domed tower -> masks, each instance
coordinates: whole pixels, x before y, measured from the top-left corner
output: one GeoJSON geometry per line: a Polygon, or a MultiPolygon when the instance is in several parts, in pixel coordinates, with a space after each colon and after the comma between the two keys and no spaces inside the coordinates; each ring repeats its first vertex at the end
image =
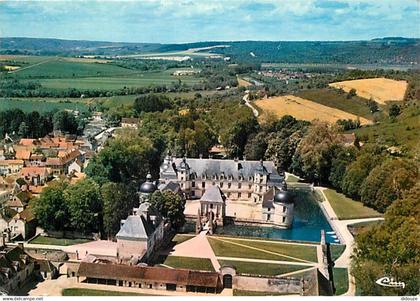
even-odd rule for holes
{"type": "Polygon", "coordinates": [[[178,174],[177,172],[178,182],[183,192],[189,195],[191,187],[190,176],[190,168],[187,162],[186,158],[185,156],[177,167],[178,174]]]}
{"type": "Polygon", "coordinates": [[[292,224],[293,220],[294,202],[294,198],[292,193],[288,191],[280,190],[275,193],[273,200],[274,211],[273,222],[278,225],[282,227],[290,228],[292,224]]]}
{"type": "Polygon", "coordinates": [[[146,181],[145,182],[141,184],[139,191],[140,204],[144,202],[148,201],[152,193],[157,190],[157,188],[155,184],[153,183],[151,174],[149,172],[146,177],[146,181]]]}

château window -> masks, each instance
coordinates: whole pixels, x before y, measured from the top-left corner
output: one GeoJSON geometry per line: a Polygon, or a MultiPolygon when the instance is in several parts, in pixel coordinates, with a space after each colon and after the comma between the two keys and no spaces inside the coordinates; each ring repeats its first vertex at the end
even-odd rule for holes
{"type": "Polygon", "coordinates": [[[251,193],[248,193],[248,198],[251,198],[251,193]]]}
{"type": "Polygon", "coordinates": [[[202,182],[202,188],[205,188],[205,182],[202,182]]]}
{"type": "Polygon", "coordinates": [[[193,180],[192,185],[192,187],[195,187],[195,182],[193,180]]]}
{"type": "Polygon", "coordinates": [[[241,183],[238,183],[238,189],[241,189],[242,186],[241,183]]]}
{"type": "Polygon", "coordinates": [[[252,184],[249,184],[248,187],[250,189],[252,189],[252,184]]]}
{"type": "Polygon", "coordinates": [[[283,207],[283,212],[286,212],[286,208],[287,209],[284,205],[283,207]]]}
{"type": "Polygon", "coordinates": [[[210,204],[210,209],[213,209],[213,204],[210,204]]]}
{"type": "Polygon", "coordinates": [[[228,183],[228,189],[232,188],[231,187],[231,183],[228,183]]]}
{"type": "Polygon", "coordinates": [[[220,182],[220,188],[224,187],[223,186],[223,182],[220,182]]]}
{"type": "Polygon", "coordinates": [[[239,191],[238,196],[238,198],[241,198],[241,193],[239,191]]]}
{"type": "Polygon", "coordinates": [[[271,211],[271,208],[268,208],[267,211],[271,211]]]}

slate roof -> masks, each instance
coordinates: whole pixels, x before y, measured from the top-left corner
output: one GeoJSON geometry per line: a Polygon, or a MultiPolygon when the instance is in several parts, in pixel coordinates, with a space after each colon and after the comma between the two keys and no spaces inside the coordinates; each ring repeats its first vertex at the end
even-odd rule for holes
{"type": "Polygon", "coordinates": [[[97,263],[81,262],[78,272],[79,276],[91,278],[110,279],[132,281],[146,280],[149,281],[163,283],[168,283],[180,285],[187,285],[207,287],[218,288],[221,284],[220,277],[217,272],[194,271],[185,269],[172,269],[157,267],[152,267],[134,266],[115,264],[105,264],[97,263]]]}
{"type": "Polygon", "coordinates": [[[274,208],[273,201],[274,196],[275,192],[275,191],[274,187],[272,187],[263,195],[263,199],[262,206],[264,208],[274,208]]]}
{"type": "MultiPolygon", "coordinates": [[[[193,173],[198,177],[204,175],[208,178],[212,178],[215,174],[219,176],[223,174],[226,178],[231,177],[238,182],[240,175],[244,180],[248,180],[251,177],[253,177],[256,170],[261,170],[263,173],[268,174],[268,184],[279,184],[283,181],[283,177],[280,176],[275,167],[273,161],[263,161],[263,168],[260,161],[238,160],[240,161],[217,159],[205,159],[187,158],[186,162],[193,173]]],[[[177,167],[181,165],[183,158],[174,158],[173,161],[177,167]]]]}
{"type": "Polygon", "coordinates": [[[158,187],[159,190],[162,191],[170,191],[174,193],[176,193],[180,192],[181,189],[179,184],[171,181],[165,184],[160,184],[158,187]]]}
{"type": "Polygon", "coordinates": [[[200,201],[211,202],[223,203],[225,198],[222,192],[218,186],[214,185],[205,190],[205,192],[202,196],[200,200],[200,201]]]}
{"type": "Polygon", "coordinates": [[[150,235],[152,234],[153,230],[152,226],[149,224],[143,216],[133,215],[128,216],[120,230],[116,236],[118,239],[135,240],[147,240],[150,235]]]}

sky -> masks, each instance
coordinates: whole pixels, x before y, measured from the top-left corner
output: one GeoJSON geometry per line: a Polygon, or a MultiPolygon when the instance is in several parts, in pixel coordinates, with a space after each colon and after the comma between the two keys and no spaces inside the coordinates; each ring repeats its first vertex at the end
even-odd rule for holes
{"type": "Polygon", "coordinates": [[[420,38],[420,0],[217,0],[152,0],[98,1],[94,0],[52,1],[42,1],[0,0],[0,37],[34,37],[105,41],[135,42],[178,43],[201,41],[268,40],[286,40],[290,41],[303,40],[365,40],[381,37],[399,36],[420,38]]]}

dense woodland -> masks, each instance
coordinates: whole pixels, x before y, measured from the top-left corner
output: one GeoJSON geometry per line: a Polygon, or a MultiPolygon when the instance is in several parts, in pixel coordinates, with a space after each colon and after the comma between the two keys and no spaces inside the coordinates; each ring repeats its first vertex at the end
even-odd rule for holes
{"type": "Polygon", "coordinates": [[[59,55],[114,55],[118,53],[119,55],[136,53],[181,51],[193,48],[221,45],[230,45],[225,48],[215,48],[211,52],[220,53],[242,62],[272,62],[305,63],[380,64],[408,64],[417,60],[419,40],[406,38],[389,38],[366,41],[324,42],[307,41],[303,42],[248,41],[232,42],[227,41],[221,42],[205,42],[182,44],[158,44],[136,43],[121,43],[86,41],[76,41],[49,39],[12,38],[0,38],[0,53],[5,54],[59,55]]]}

